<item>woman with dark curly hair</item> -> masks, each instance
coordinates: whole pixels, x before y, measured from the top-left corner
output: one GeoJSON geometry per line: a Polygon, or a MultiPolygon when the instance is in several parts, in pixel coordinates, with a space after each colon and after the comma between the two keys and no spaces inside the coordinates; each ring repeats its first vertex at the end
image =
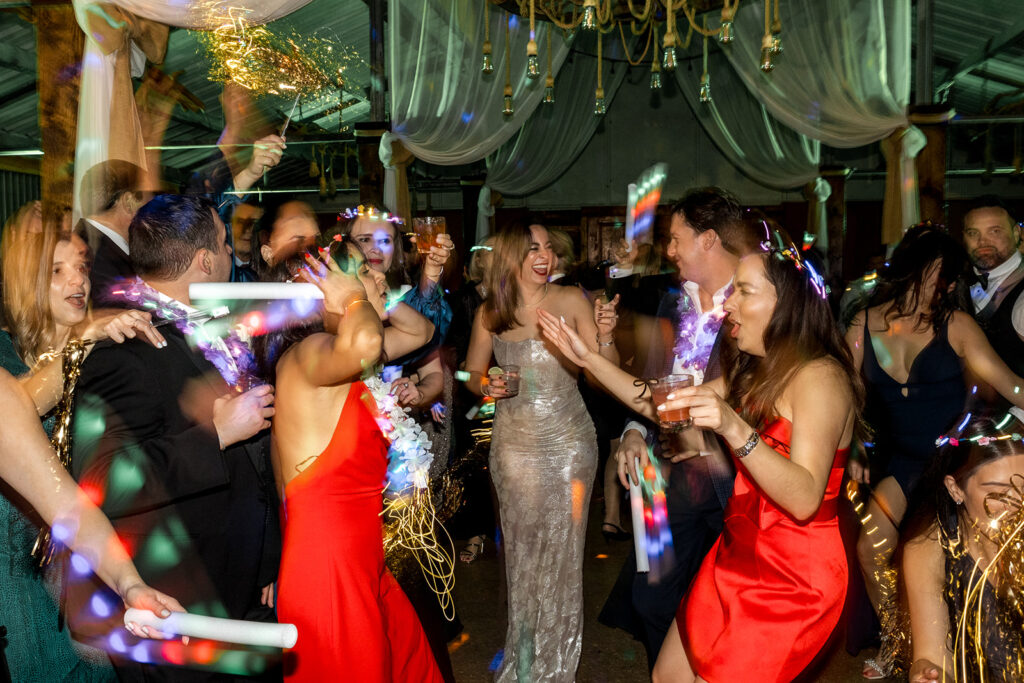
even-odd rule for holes
{"type": "MultiPolygon", "coordinates": [[[[873,430],[877,460],[868,466],[858,459],[850,461],[850,477],[873,488],[866,515],[871,520],[858,538],[858,556],[870,600],[877,613],[887,591],[882,580],[886,568],[890,565],[898,536],[897,530],[915,486],[935,455],[934,440],[949,429],[963,412],[968,393],[964,377],[964,366],[1019,407],[1024,407],[1024,394],[1015,393],[1015,387],[1024,386],[1024,380],[1014,375],[994,351],[971,316],[962,311],[955,295],[957,281],[966,267],[966,255],[961,246],[939,227],[928,224],[911,227],[893,253],[867,306],[853,317],[846,338],[867,390],[866,417],[873,430]]],[[[890,666],[883,659],[865,661],[864,676],[870,678],[885,677],[890,666]]]]}

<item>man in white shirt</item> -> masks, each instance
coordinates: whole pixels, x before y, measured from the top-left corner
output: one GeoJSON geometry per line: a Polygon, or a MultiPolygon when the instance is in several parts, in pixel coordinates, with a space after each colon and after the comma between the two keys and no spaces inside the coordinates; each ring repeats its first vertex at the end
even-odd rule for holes
{"type": "MultiPolygon", "coordinates": [[[[756,249],[763,236],[751,233],[742,220],[742,210],[737,200],[725,191],[714,187],[694,190],[673,206],[667,257],[678,269],[683,291],[662,303],[661,312],[671,317],[677,331],[673,338],[671,358],[650,358],[644,375],[651,377],[682,373],[694,375],[697,383],[721,376],[720,351],[729,342],[722,306],[732,290],[732,278],[741,256],[756,249]]],[[[706,553],[721,531],[723,509],[732,491],[734,472],[729,458],[712,434],[693,429],[684,431],[684,440],[669,447],[682,452],[660,452],[662,462],[666,464],[666,500],[675,563],[654,583],[649,574],[636,573],[634,556],[628,560],[622,575],[632,574],[632,606],[643,624],[642,638],[652,666],[686,589],[706,553]]],[[[634,477],[636,460],[646,464],[648,444],[658,449],[657,425],[630,421],[622,436],[617,456],[620,476],[634,477]]],[[[618,611],[612,604],[614,593],[602,616],[605,622],[616,621],[610,614],[618,611]]]]}
{"type": "MultiPolygon", "coordinates": [[[[1006,204],[998,196],[988,195],[973,200],[964,220],[963,238],[978,281],[969,290],[975,317],[998,355],[1018,375],[1024,374],[1024,261],[1021,254],[1021,225],[1016,221],[1006,204]]],[[[998,411],[1010,406],[993,391],[985,391],[985,386],[978,394],[998,411]]]]}

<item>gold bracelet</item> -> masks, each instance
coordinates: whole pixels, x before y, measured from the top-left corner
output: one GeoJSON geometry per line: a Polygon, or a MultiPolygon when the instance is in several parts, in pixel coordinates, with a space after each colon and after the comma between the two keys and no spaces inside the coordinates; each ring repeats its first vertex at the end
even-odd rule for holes
{"type": "Polygon", "coordinates": [[[368,299],[359,297],[361,298],[356,298],[352,300],[344,307],[342,315],[346,315],[350,307],[358,303],[363,302],[369,303],[368,299]]]}

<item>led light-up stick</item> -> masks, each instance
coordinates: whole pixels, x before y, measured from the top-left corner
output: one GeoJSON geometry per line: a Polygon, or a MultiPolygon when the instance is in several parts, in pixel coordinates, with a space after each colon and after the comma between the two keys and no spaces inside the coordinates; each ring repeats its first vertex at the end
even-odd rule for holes
{"type": "Polygon", "coordinates": [[[125,625],[131,622],[157,630],[169,636],[185,636],[246,645],[286,648],[294,647],[298,634],[295,624],[278,624],[218,618],[183,612],[172,612],[167,618],[159,618],[152,611],[130,608],[125,611],[124,620],[125,625]]]}

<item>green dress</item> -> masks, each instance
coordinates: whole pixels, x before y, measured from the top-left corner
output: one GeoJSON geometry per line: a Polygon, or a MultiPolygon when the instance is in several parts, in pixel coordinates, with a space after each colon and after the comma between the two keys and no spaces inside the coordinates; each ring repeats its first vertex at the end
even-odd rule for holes
{"type": "MultiPolygon", "coordinates": [[[[59,629],[58,608],[55,596],[59,594],[60,578],[59,563],[55,562],[41,575],[36,569],[30,554],[39,526],[10,501],[19,501],[21,509],[29,508],[12,489],[0,480],[0,602],[0,621],[7,629],[4,650],[12,680],[19,683],[80,682],[117,681],[106,655],[94,649],[78,655],[66,628],[59,629]]],[[[29,369],[18,355],[8,331],[0,330],[0,366],[15,376],[25,374],[29,369]]],[[[55,420],[51,417],[43,421],[43,428],[50,434],[55,420]]]]}

